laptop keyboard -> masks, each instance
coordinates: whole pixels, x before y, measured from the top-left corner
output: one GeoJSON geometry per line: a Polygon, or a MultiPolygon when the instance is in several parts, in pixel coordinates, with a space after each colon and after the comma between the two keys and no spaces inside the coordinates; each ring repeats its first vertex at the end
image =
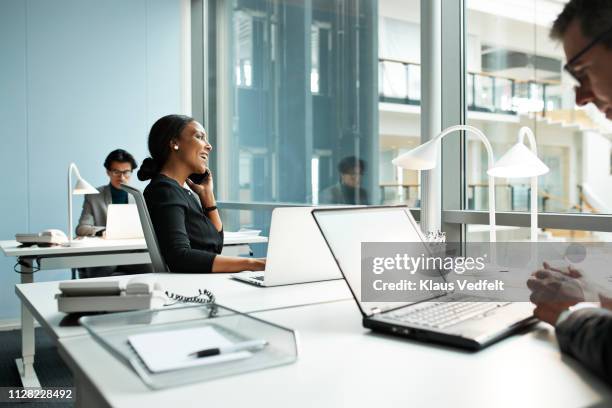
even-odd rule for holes
{"type": "Polygon", "coordinates": [[[509,304],[509,302],[504,303],[500,302],[428,302],[420,305],[413,306],[385,314],[386,317],[409,324],[425,326],[438,329],[443,329],[467,320],[474,317],[482,315],[492,310],[509,304]]]}

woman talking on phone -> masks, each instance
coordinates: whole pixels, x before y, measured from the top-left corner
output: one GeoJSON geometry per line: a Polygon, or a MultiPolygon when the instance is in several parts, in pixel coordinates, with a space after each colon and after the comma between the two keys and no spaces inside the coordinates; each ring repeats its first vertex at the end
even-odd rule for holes
{"type": "Polygon", "coordinates": [[[141,181],[152,179],[144,192],[145,198],[162,255],[171,271],[183,273],[236,272],[247,270],[259,271],[265,268],[265,259],[220,256],[223,245],[223,226],[213,192],[213,178],[208,166],[212,146],[202,125],[190,117],[179,115],[167,115],[157,120],[150,130],[148,145],[151,157],[145,159],[138,173],[138,177],[141,181]],[[194,193],[199,197],[199,203],[194,193]]]}

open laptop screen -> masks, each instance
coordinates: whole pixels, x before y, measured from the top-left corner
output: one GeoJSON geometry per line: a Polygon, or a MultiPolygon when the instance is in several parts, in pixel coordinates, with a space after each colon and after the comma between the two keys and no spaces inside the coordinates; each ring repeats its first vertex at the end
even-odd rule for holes
{"type": "MultiPolygon", "coordinates": [[[[351,209],[336,209],[314,210],[313,215],[328,245],[363,313],[370,316],[374,307],[383,311],[404,306],[414,302],[362,302],[361,257],[361,242],[411,242],[422,243],[422,237],[417,225],[407,207],[364,207],[351,209]]],[[[422,249],[426,250],[424,244],[422,249]]]]}
{"type": "Polygon", "coordinates": [[[140,221],[138,210],[135,204],[110,204],[108,207],[106,229],[106,239],[140,239],[144,238],[144,235],[140,221]]]}

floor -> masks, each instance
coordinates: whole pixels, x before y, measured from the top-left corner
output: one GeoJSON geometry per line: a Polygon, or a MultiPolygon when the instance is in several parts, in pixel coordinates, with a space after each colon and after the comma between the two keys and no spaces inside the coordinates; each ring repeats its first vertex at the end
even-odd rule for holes
{"type": "MultiPolygon", "coordinates": [[[[73,383],[72,376],[68,368],[61,359],[52,341],[41,328],[36,329],[36,346],[35,369],[42,387],[72,387],[73,383]]],[[[11,330],[7,331],[0,331],[0,387],[17,387],[21,386],[19,375],[14,360],[20,356],[21,344],[20,330],[11,330]]],[[[14,404],[14,406],[23,407],[41,408],[45,407],[56,408],[73,407],[73,403],[52,403],[36,402],[34,403],[24,403],[14,404]]],[[[1,408],[11,406],[7,403],[0,403],[1,408]]]]}

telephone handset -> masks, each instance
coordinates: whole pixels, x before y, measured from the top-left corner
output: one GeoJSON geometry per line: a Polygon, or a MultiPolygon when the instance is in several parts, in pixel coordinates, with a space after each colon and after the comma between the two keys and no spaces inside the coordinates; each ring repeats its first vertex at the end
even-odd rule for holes
{"type": "Polygon", "coordinates": [[[138,276],[132,278],[125,283],[117,280],[107,281],[100,281],[78,280],[60,282],[59,288],[63,295],[68,297],[77,296],[109,296],[134,295],[148,295],[156,292],[163,293],[161,286],[157,280],[148,276],[138,276]]]}
{"type": "Polygon", "coordinates": [[[90,312],[103,312],[122,311],[159,308],[179,302],[194,303],[215,303],[215,297],[211,292],[205,289],[200,289],[197,296],[182,296],[162,290],[161,284],[154,278],[150,276],[136,276],[126,282],[122,282],[118,280],[98,281],[81,280],[60,282],[59,289],[61,293],[55,295],[58,302],[58,310],[65,313],[90,312]]]}
{"type": "Polygon", "coordinates": [[[201,184],[209,179],[211,174],[209,169],[208,169],[203,173],[195,173],[191,174],[188,178],[193,182],[196,184],[201,184]]]}
{"type": "Polygon", "coordinates": [[[162,290],[160,284],[153,278],[146,276],[141,277],[137,276],[124,283],[117,280],[109,281],[95,281],[81,280],[60,282],[59,289],[61,293],[56,295],[58,302],[58,310],[65,313],[84,312],[100,312],[123,311],[160,308],[164,306],[169,300],[162,290]]]}

